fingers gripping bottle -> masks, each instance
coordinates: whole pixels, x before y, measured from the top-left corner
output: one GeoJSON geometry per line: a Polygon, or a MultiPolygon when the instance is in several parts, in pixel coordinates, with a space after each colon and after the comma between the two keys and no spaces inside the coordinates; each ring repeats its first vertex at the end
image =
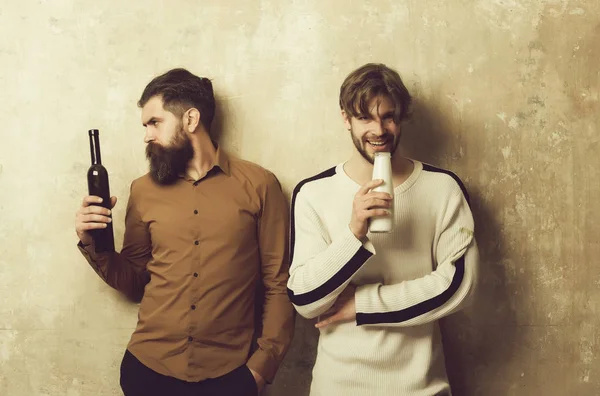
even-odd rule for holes
{"type": "Polygon", "coordinates": [[[392,196],[392,205],[388,210],[390,215],[371,217],[369,223],[369,231],[373,233],[388,233],[392,231],[394,215],[393,204],[393,197],[394,197],[392,176],[391,157],[391,153],[387,152],[376,152],[374,155],[374,163],[372,179],[381,179],[385,182],[383,184],[373,189],[373,191],[380,192],[386,192],[392,196]]]}

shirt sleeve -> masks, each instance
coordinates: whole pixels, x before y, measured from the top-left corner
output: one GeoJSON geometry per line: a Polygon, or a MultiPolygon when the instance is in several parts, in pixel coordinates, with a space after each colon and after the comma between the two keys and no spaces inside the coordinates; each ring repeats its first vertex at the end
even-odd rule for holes
{"type": "Polygon", "coordinates": [[[474,235],[474,221],[467,201],[461,191],[454,193],[448,201],[445,209],[442,213],[438,227],[441,231],[434,242],[435,270],[424,277],[391,285],[373,284],[358,287],[355,294],[356,308],[356,320],[358,325],[395,326],[414,326],[434,321],[455,312],[465,306],[471,298],[476,284],[478,268],[478,250],[474,235]]]}
{"type": "Polygon", "coordinates": [[[356,272],[365,264],[374,253],[373,245],[368,241],[364,243],[357,239],[348,227],[335,240],[331,240],[317,213],[308,199],[304,190],[299,190],[294,196],[292,202],[292,224],[291,233],[292,261],[288,286],[288,294],[296,310],[303,316],[307,318],[314,318],[324,313],[332,306],[339,295],[347,286],[356,272]]]}
{"type": "Polygon", "coordinates": [[[292,339],[294,328],[294,312],[286,293],[289,266],[288,255],[288,239],[289,213],[287,201],[275,176],[268,172],[267,182],[261,194],[262,207],[258,221],[258,240],[261,258],[261,268],[264,290],[264,302],[262,312],[262,330],[257,339],[258,348],[252,355],[247,364],[251,369],[257,372],[269,383],[273,381],[276,372],[287,351],[292,339]]]}
{"type": "Polygon", "coordinates": [[[79,241],[78,247],[81,252],[95,272],[110,286],[126,295],[131,301],[140,302],[143,296],[145,285],[149,282],[150,278],[146,270],[146,266],[151,257],[151,241],[149,231],[146,224],[142,220],[135,204],[135,181],[131,186],[125,220],[125,230],[123,246],[120,253],[116,252],[110,252],[96,253],[94,244],[84,245],[79,241]]]}

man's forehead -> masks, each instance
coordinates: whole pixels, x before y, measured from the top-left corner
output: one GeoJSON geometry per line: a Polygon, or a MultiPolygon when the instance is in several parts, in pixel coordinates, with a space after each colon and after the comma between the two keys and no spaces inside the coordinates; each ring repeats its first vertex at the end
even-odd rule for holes
{"type": "MultiPolygon", "coordinates": [[[[385,95],[376,95],[367,100],[367,108],[370,114],[377,114],[379,115],[395,111],[395,105],[393,101],[389,96],[385,95]]],[[[357,104],[355,111],[360,115],[361,112],[360,104],[357,104]]]]}
{"type": "Polygon", "coordinates": [[[158,115],[164,113],[163,103],[162,102],[162,98],[158,97],[152,97],[142,108],[142,119],[147,118],[158,115]]]}

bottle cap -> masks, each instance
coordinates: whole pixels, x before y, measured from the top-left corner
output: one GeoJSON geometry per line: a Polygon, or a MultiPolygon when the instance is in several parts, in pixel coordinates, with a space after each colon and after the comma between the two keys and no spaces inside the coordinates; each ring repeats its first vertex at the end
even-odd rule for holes
{"type": "Polygon", "coordinates": [[[99,130],[97,129],[91,129],[88,132],[90,137],[91,136],[98,136],[99,134],[99,130]]]}

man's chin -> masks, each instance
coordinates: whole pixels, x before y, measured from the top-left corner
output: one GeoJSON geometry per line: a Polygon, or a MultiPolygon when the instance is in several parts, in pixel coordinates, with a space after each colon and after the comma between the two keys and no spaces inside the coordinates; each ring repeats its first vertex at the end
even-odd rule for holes
{"type": "Polygon", "coordinates": [[[368,153],[363,150],[358,150],[358,151],[363,158],[364,159],[371,164],[374,164],[374,157],[373,155],[368,153]]]}

